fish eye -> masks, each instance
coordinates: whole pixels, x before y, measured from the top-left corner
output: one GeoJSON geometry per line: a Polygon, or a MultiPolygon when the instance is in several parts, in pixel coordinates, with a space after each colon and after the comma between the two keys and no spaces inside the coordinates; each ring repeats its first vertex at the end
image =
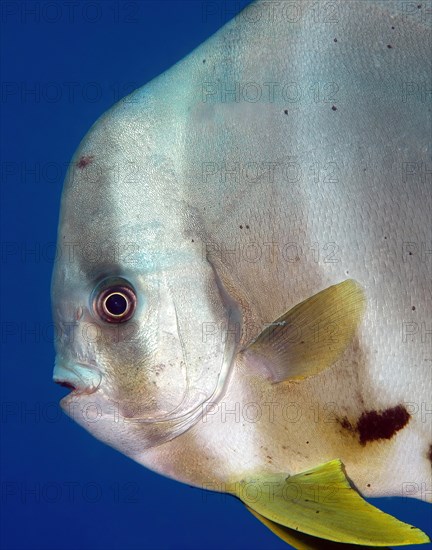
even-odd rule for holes
{"type": "Polygon", "coordinates": [[[133,316],[136,306],[137,299],[134,289],[125,281],[117,282],[114,284],[104,284],[102,289],[98,290],[93,301],[93,306],[96,313],[102,320],[111,323],[121,323],[127,321],[133,316]]]}

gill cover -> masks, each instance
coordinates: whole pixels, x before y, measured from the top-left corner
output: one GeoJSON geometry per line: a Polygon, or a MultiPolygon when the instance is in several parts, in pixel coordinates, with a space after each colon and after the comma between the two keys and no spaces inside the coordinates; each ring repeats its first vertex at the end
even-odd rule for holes
{"type": "Polygon", "coordinates": [[[190,258],[190,262],[178,261],[136,280],[134,287],[138,287],[138,294],[145,303],[138,305],[133,320],[138,328],[132,347],[121,356],[110,353],[109,378],[113,381],[111,398],[119,404],[119,413],[125,423],[136,426],[138,435],[143,447],[152,447],[173,439],[191,427],[201,415],[205,403],[219,399],[225,385],[235,356],[237,342],[236,333],[229,327],[239,326],[238,310],[231,302],[211,265],[190,258]],[[117,362],[111,362],[113,357],[117,357],[117,362]],[[208,299],[199,298],[205,295],[208,299]]]}

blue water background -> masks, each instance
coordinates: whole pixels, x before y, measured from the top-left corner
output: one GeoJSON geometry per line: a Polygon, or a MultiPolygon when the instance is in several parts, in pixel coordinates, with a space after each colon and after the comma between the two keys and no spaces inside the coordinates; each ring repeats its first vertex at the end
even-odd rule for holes
{"type": "MultiPolygon", "coordinates": [[[[248,1],[230,3],[191,1],[135,2],[106,0],[102,2],[2,2],[2,179],[1,183],[2,203],[2,287],[1,448],[1,548],[5,550],[50,550],[215,549],[266,549],[288,548],[233,499],[206,493],[156,475],[93,438],[61,412],[56,403],[67,392],[51,382],[54,358],[49,291],[61,189],[66,167],[79,142],[96,119],[118,99],[163,72],[207,38],[248,1]]],[[[382,499],[375,502],[383,509],[432,533],[430,507],[415,500],[382,499]]]]}

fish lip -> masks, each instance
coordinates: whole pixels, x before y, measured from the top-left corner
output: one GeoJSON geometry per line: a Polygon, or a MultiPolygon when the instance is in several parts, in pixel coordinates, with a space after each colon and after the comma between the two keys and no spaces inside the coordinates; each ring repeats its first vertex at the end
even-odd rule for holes
{"type": "Polygon", "coordinates": [[[71,392],[64,397],[61,401],[61,403],[67,399],[77,397],[83,395],[90,395],[96,392],[99,388],[102,381],[102,376],[98,368],[87,363],[79,362],[75,362],[73,366],[63,363],[60,365],[56,362],[53,378],[54,382],[64,387],[71,389],[71,392]]]}

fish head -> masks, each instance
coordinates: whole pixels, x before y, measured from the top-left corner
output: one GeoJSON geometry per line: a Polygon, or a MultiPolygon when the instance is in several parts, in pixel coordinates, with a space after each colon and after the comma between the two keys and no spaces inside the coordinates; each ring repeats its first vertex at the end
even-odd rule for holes
{"type": "Polygon", "coordinates": [[[54,380],[73,391],[60,402],[66,413],[97,437],[130,456],[178,436],[197,422],[205,403],[217,400],[223,392],[235,355],[237,339],[226,327],[238,321],[238,313],[228,297],[213,267],[202,255],[201,246],[194,237],[195,215],[179,194],[178,169],[153,136],[139,139],[139,135],[145,135],[142,118],[119,116],[115,112],[97,123],[80,145],[67,174],[63,193],[58,234],[58,251],[52,279],[52,303],[56,337],[56,357],[54,380]]]}

